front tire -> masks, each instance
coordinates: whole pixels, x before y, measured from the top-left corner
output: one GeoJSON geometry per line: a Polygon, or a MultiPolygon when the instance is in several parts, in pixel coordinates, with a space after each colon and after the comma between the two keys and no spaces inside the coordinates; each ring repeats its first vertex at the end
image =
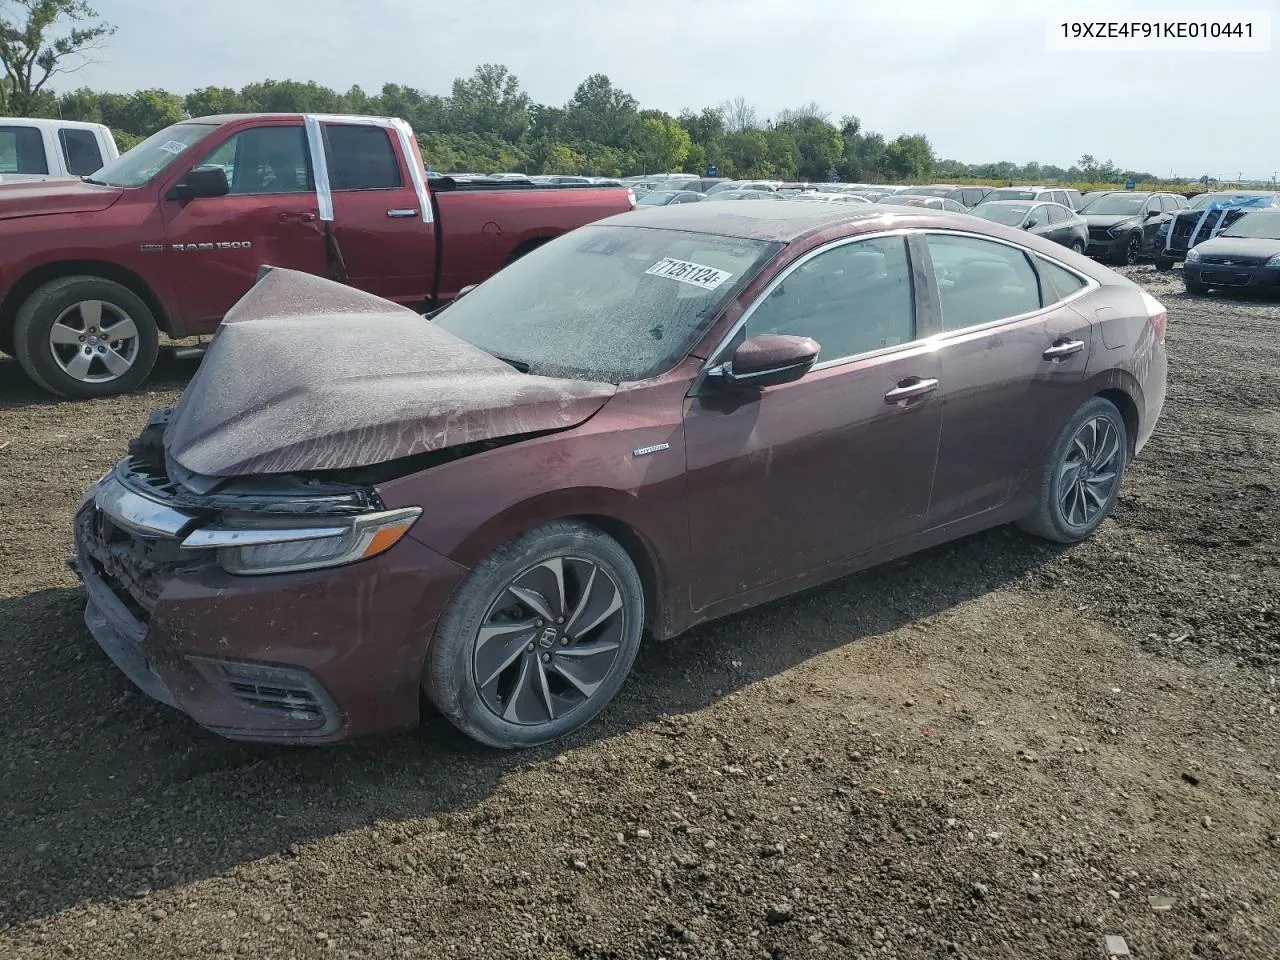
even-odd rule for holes
{"type": "Polygon", "coordinates": [[[109,396],[131,391],[141,385],[153,369],[159,350],[159,332],[155,317],[146,303],[129,289],[112,281],[93,276],[70,276],[54,280],[36,289],[19,308],[14,325],[14,353],[21,367],[36,384],[47,391],[69,399],[84,399],[109,396]]]}
{"type": "Polygon", "coordinates": [[[1141,253],[1142,237],[1141,232],[1135,231],[1128,236],[1124,248],[1115,255],[1114,264],[1123,266],[1128,265],[1135,265],[1138,261],[1141,253]]]}
{"type": "Polygon", "coordinates": [[[422,686],[429,699],[446,718],[465,734],[484,744],[505,749],[536,746],[564,736],[585,726],[613,699],[629,673],[639,647],[645,616],[643,586],[633,561],[617,542],[592,526],[572,521],[553,521],[515,538],[481,562],[455,594],[437,627],[422,686]]]}
{"type": "Polygon", "coordinates": [[[1033,535],[1058,543],[1076,543],[1090,536],[1114,508],[1128,460],[1128,437],[1124,419],[1113,403],[1095,396],[1080,407],[1062,430],[1052,450],[1041,481],[1036,510],[1018,523],[1020,527],[1033,535]]]}

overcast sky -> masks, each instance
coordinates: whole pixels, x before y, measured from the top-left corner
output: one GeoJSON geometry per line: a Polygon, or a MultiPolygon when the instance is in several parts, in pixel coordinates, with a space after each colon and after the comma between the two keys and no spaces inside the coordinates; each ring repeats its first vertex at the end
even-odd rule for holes
{"type": "Polygon", "coordinates": [[[743,95],[765,115],[816,99],[837,119],[850,112],[886,136],[923,131],[939,156],[973,162],[1004,160],[1068,165],[1084,154],[1162,175],[1270,178],[1280,166],[1280,54],[1273,52],[1191,53],[1054,53],[1046,50],[1045,15],[1054,10],[1119,19],[1134,10],[1233,7],[1267,11],[1280,26],[1280,0],[1175,0],[1096,3],[1013,0],[651,0],[612,4],[604,0],[487,0],[439,3],[401,0],[92,0],[102,15],[120,28],[97,60],[58,85],[125,91],[158,86],[178,93],[209,85],[238,87],[263,78],[313,80],[343,91],[355,83],[372,93],[389,81],[447,94],[451,81],[483,61],[506,64],[536,101],[562,105],[584,77],[601,71],[647,106],[675,112],[743,95]]]}

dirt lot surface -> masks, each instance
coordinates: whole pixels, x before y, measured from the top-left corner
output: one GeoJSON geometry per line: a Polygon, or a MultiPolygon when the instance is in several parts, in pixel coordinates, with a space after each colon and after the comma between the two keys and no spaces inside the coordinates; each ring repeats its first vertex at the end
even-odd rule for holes
{"type": "Polygon", "coordinates": [[[0,770],[0,957],[578,957],[1100,958],[1115,935],[1137,959],[1280,957],[1280,461],[1280,304],[1183,297],[1179,280],[1134,270],[1170,306],[1170,392],[1164,418],[1127,479],[1116,514],[1089,543],[1059,551],[1004,528],[696,631],[679,642],[646,650],[621,698],[593,728],[555,747],[513,756],[476,748],[435,721],[420,732],[334,750],[285,750],[225,743],[132,690],[84,631],[77,582],[66,567],[72,511],[83,489],[121,454],[151,408],[171,400],[191,368],[165,366],[149,393],[91,403],[50,403],[0,359],[0,770]]]}

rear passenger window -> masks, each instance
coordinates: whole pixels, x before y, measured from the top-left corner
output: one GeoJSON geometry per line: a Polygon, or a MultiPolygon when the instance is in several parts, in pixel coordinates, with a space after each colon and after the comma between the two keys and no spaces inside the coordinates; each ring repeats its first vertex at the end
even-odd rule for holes
{"type": "Polygon", "coordinates": [[[1179,209],[1176,199],[1170,195],[1166,195],[1161,198],[1162,202],[1162,207],[1164,212],[1174,212],[1179,209]]]}
{"type": "Polygon", "coordinates": [[[982,239],[929,233],[926,237],[941,302],[943,330],[954,331],[1035,311],[1041,308],[1039,281],[1026,256],[1019,248],[982,239]]]}
{"type": "Polygon", "coordinates": [[[324,127],[330,181],[333,190],[342,191],[398,188],[403,184],[397,157],[385,128],[371,125],[349,125],[331,124],[324,127]]]}
{"type": "Polygon", "coordinates": [[[1070,219],[1070,212],[1064,207],[1057,204],[1051,204],[1046,207],[1048,214],[1048,219],[1050,223],[1061,223],[1070,219]]]}
{"type": "Polygon", "coordinates": [[[845,358],[909,342],[916,338],[913,291],[905,239],[900,237],[871,239],[839,245],[808,260],[784,278],[752,313],[746,324],[746,335],[781,334],[810,337],[821,345],[820,362],[845,358]]]}
{"type": "Polygon", "coordinates": [[[68,172],[76,176],[86,176],[95,172],[103,166],[103,161],[96,135],[90,130],[67,128],[60,128],[58,134],[62,150],[66,160],[68,172]]]}
{"type": "Polygon", "coordinates": [[[983,191],[976,189],[966,189],[962,191],[962,198],[961,202],[965,205],[971,207],[982,201],[983,191]]]}
{"type": "Polygon", "coordinates": [[[44,175],[49,173],[41,131],[30,127],[10,126],[0,126],[0,174],[13,174],[44,175]]]}
{"type": "Polygon", "coordinates": [[[1060,301],[1086,286],[1086,281],[1074,273],[1044,257],[1037,255],[1032,255],[1042,283],[1043,304],[1048,305],[1060,301]]]}

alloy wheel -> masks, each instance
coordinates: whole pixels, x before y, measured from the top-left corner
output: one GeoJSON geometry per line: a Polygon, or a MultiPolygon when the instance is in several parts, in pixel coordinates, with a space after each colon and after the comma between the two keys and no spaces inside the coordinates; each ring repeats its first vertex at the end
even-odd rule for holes
{"type": "Polygon", "coordinates": [[[506,722],[529,726],[553,723],[579,710],[597,694],[619,660],[627,625],[622,590],[614,576],[600,563],[580,557],[562,556],[539,562],[512,579],[490,606],[475,637],[472,659],[473,681],[487,709],[506,722]]]}
{"type": "Polygon", "coordinates": [[[87,383],[103,383],[112,381],[128,373],[137,359],[140,347],[140,339],[135,321],[117,305],[103,300],[85,300],[72,305],[60,313],[49,330],[48,341],[53,358],[63,372],[76,380],[87,383]]]}
{"type": "Polygon", "coordinates": [[[1119,433],[1108,418],[1099,416],[1086,421],[1077,431],[1069,444],[1058,472],[1057,496],[1063,520],[1074,529],[1088,527],[1102,511],[1108,508],[1117,489],[1122,452],[1119,433]]]}
{"type": "Polygon", "coordinates": [[[1130,236],[1126,248],[1126,263],[1130,265],[1135,265],[1138,261],[1141,249],[1141,237],[1135,234],[1130,236]]]}

